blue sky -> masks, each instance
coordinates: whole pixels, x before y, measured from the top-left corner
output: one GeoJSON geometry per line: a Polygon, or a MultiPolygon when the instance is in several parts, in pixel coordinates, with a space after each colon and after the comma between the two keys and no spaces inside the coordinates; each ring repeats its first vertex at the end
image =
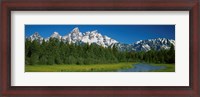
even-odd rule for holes
{"type": "Polygon", "coordinates": [[[126,43],[128,44],[133,43],[140,40],[150,39],[157,38],[162,38],[175,39],[175,25],[25,25],[25,36],[28,37],[34,33],[38,31],[40,35],[45,38],[50,36],[54,31],[59,32],[59,34],[63,36],[69,33],[74,29],[72,28],[78,27],[80,31],[80,32],[84,33],[88,31],[99,30],[97,31],[103,35],[106,35],[122,43],[126,43]]]}

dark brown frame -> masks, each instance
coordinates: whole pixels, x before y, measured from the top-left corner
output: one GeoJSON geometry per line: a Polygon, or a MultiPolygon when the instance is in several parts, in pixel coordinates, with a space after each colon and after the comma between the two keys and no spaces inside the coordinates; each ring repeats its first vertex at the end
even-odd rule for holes
{"type": "Polygon", "coordinates": [[[200,97],[200,79],[199,50],[199,30],[200,32],[199,18],[200,14],[199,9],[200,0],[58,0],[5,0],[1,2],[1,10],[0,41],[0,71],[1,69],[0,76],[0,86],[1,90],[0,95],[2,97],[11,97],[15,96],[20,97],[28,96],[35,97],[52,97],[63,96],[63,97],[70,96],[68,97],[75,96],[82,96],[86,97],[91,96],[115,96],[119,97],[124,96],[133,97],[200,97]],[[189,11],[190,13],[190,46],[190,86],[186,87],[187,86],[145,86],[147,87],[141,86],[95,86],[54,86],[56,87],[50,86],[35,86],[33,87],[29,86],[25,87],[21,86],[11,86],[11,47],[11,11],[17,11],[15,10],[26,11],[32,11],[36,10],[41,11],[56,11],[61,10],[72,11],[70,10],[77,11],[144,11],[142,10],[149,11],[189,11]]]}

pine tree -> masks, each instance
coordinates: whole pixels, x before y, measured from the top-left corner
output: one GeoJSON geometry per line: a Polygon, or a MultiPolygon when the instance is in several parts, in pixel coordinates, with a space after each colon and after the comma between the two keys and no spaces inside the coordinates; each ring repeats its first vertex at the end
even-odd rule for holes
{"type": "Polygon", "coordinates": [[[38,64],[39,60],[39,55],[38,57],[37,53],[33,53],[30,58],[30,65],[34,65],[38,64]]]}

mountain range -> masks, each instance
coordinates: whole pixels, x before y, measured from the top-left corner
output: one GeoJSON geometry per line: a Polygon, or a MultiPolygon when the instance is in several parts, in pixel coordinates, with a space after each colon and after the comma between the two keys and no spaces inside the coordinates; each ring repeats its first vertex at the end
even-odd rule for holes
{"type": "Polygon", "coordinates": [[[66,36],[62,36],[57,32],[55,32],[50,36],[46,38],[44,38],[41,36],[40,36],[38,32],[36,32],[29,37],[25,37],[28,39],[32,41],[35,40],[39,41],[41,43],[43,40],[48,41],[49,41],[50,38],[56,38],[61,41],[61,40],[65,42],[72,43],[76,43],[78,42],[91,44],[94,43],[101,46],[106,47],[111,47],[116,46],[119,50],[124,51],[148,51],[152,49],[158,50],[163,49],[170,49],[170,46],[173,45],[175,46],[175,40],[171,39],[161,38],[151,39],[145,40],[141,40],[131,44],[127,44],[121,43],[116,40],[109,37],[105,35],[103,35],[96,30],[92,31],[89,31],[84,33],[80,32],[78,27],[75,27],[70,33],[65,35],[66,36]]]}

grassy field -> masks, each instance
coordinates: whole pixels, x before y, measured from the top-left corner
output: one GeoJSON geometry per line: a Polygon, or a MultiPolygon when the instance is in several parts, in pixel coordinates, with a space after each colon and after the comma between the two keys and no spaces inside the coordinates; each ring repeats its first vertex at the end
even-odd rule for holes
{"type": "Polygon", "coordinates": [[[25,72],[112,72],[116,71],[120,69],[126,69],[134,67],[131,65],[134,63],[130,63],[126,62],[124,63],[108,64],[102,64],[86,65],[74,65],[76,64],[68,65],[63,64],[61,65],[26,65],[25,68],[25,72]]]}
{"type": "Polygon", "coordinates": [[[154,66],[166,66],[166,68],[164,69],[156,70],[150,71],[153,72],[175,72],[175,64],[151,64],[154,66]]]}

